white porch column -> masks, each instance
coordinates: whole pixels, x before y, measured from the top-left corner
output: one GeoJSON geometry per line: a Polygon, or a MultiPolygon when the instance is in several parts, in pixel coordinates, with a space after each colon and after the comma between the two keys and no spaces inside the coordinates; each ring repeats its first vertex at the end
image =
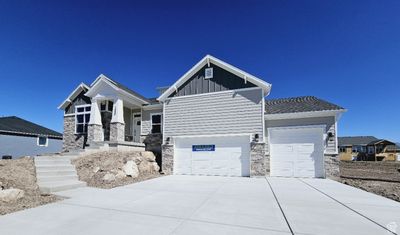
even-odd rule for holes
{"type": "Polygon", "coordinates": [[[90,115],[90,119],[88,125],[88,134],[87,138],[89,143],[92,142],[97,142],[104,141],[104,135],[102,126],[101,115],[98,102],[97,99],[92,99],[90,115]]]}
{"type": "Polygon", "coordinates": [[[121,142],[125,141],[125,128],[124,115],[123,100],[119,98],[118,98],[114,101],[112,117],[110,127],[110,141],[121,142]]]}

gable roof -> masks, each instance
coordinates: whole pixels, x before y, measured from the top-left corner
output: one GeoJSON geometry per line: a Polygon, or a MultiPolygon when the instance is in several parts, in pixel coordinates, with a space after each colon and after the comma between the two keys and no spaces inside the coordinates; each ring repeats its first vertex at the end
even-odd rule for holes
{"type": "Polygon", "coordinates": [[[212,63],[244,79],[245,80],[250,82],[261,88],[265,91],[265,95],[268,95],[271,89],[271,84],[268,83],[260,79],[229,64],[210,55],[207,55],[195,65],[163,93],[158,97],[158,101],[164,101],[176,90],[185,82],[189,79],[204,66],[208,64],[212,63]]]}
{"type": "Polygon", "coordinates": [[[372,136],[349,136],[345,137],[338,137],[338,145],[341,146],[345,146],[362,145],[366,145],[370,144],[370,143],[378,140],[376,137],[372,136]]]}
{"type": "Polygon", "coordinates": [[[12,116],[8,117],[0,117],[0,133],[13,135],[34,136],[47,136],[51,138],[60,139],[62,139],[62,134],[53,130],[47,128],[17,117],[15,116],[12,116]]]}
{"type": "Polygon", "coordinates": [[[64,109],[79,95],[82,91],[86,91],[89,90],[89,86],[83,83],[82,83],[78,85],[74,90],[67,98],[67,99],[63,101],[64,102],[59,105],[58,109],[64,109]]]}
{"type": "Polygon", "coordinates": [[[103,74],[100,74],[96,79],[91,85],[89,89],[86,94],[89,96],[94,95],[90,93],[92,92],[91,91],[100,81],[104,81],[105,82],[114,88],[114,89],[123,91],[123,92],[140,100],[144,103],[147,104],[151,102],[146,98],[138,93],[115,81],[109,78],[103,74]]]}
{"type": "Polygon", "coordinates": [[[323,100],[312,96],[304,96],[300,97],[296,97],[265,100],[265,114],[275,114],[296,113],[304,112],[327,111],[345,111],[345,109],[339,106],[323,100]]]}

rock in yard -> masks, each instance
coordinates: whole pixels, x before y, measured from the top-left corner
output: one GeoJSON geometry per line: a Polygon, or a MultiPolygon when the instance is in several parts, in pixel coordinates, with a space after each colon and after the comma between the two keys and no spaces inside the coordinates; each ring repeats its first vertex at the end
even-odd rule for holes
{"type": "Polygon", "coordinates": [[[117,180],[118,179],[121,179],[126,177],[126,175],[123,171],[119,170],[116,175],[117,180]]]}
{"type": "Polygon", "coordinates": [[[128,176],[130,176],[134,178],[135,178],[139,176],[139,170],[137,165],[134,161],[130,160],[132,161],[129,161],[124,165],[122,169],[123,169],[124,173],[128,176]]]}
{"type": "Polygon", "coordinates": [[[98,167],[94,167],[93,169],[93,173],[98,173],[96,172],[100,171],[100,167],[96,166],[98,167]]]}
{"type": "Polygon", "coordinates": [[[115,180],[116,178],[116,176],[110,173],[108,173],[104,175],[103,180],[107,182],[110,182],[115,180]]]}
{"type": "Polygon", "coordinates": [[[10,189],[1,190],[0,193],[0,201],[5,202],[7,202],[16,201],[24,196],[24,191],[19,189],[10,188],[10,189]]]}
{"type": "Polygon", "coordinates": [[[156,160],[156,158],[154,154],[152,153],[154,152],[146,151],[145,152],[141,152],[141,155],[149,162],[155,162],[156,160]]]}

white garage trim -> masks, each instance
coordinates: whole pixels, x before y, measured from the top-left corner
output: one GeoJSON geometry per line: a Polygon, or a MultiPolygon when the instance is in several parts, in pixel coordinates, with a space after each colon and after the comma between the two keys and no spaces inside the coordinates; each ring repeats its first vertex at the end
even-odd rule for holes
{"type": "Polygon", "coordinates": [[[271,172],[271,176],[302,177],[325,177],[325,168],[324,157],[326,146],[325,142],[326,136],[326,125],[309,125],[305,126],[294,126],[274,127],[268,128],[268,141],[270,152],[271,172]],[[270,132],[279,131],[285,131],[286,129],[288,133],[277,132],[273,134],[270,132]],[[301,138],[305,138],[304,143],[301,138]],[[304,129],[304,133],[300,131],[304,129]],[[317,138],[321,135],[321,139],[317,138]],[[290,131],[296,131],[291,133],[290,131]]]}
{"type": "Polygon", "coordinates": [[[251,141],[251,136],[254,134],[248,133],[241,133],[239,134],[220,134],[204,135],[195,135],[179,136],[172,136],[171,138],[175,139],[182,138],[191,138],[208,137],[222,137],[241,136],[249,136],[249,140],[251,141]]]}

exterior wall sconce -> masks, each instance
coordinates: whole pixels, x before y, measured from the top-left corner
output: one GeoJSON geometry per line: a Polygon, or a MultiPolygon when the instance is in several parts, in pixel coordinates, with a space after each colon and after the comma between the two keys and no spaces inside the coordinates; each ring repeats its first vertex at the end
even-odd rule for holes
{"type": "Polygon", "coordinates": [[[329,141],[330,140],[331,140],[336,136],[331,132],[326,133],[328,134],[329,141]]]}
{"type": "Polygon", "coordinates": [[[254,134],[254,139],[253,140],[254,142],[258,142],[259,140],[259,134],[254,134]]]}
{"type": "Polygon", "coordinates": [[[170,144],[171,138],[170,137],[166,137],[166,144],[170,144]]]}

